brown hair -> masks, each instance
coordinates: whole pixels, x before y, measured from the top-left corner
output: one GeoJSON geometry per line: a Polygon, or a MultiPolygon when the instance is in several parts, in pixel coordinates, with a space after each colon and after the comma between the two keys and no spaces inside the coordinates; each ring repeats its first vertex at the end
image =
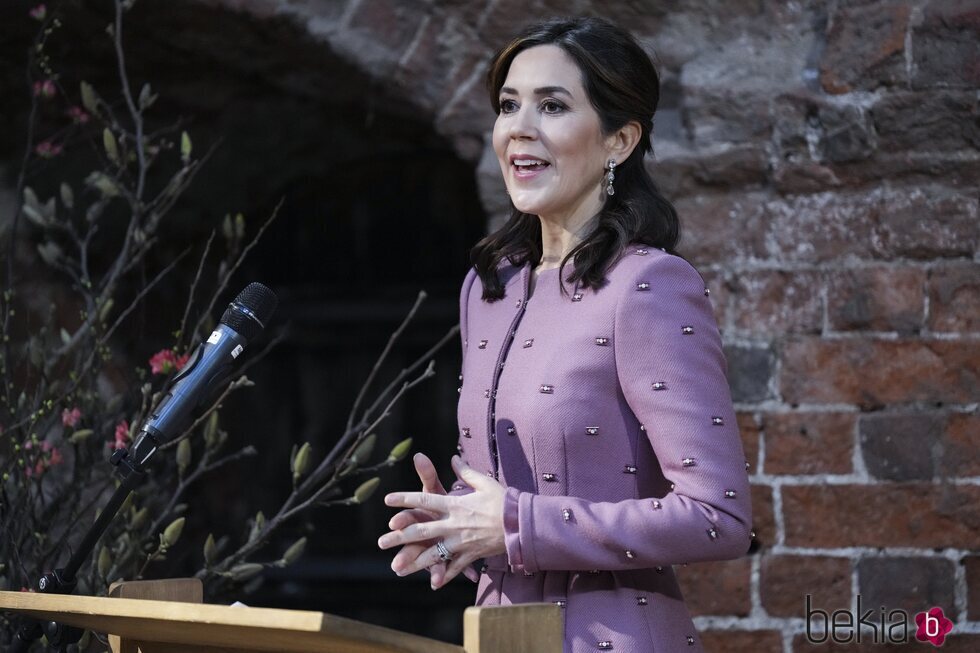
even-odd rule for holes
{"type": "MultiPolygon", "coordinates": [[[[581,280],[581,287],[599,287],[605,283],[605,273],[629,243],[635,242],[663,248],[672,253],[679,239],[679,223],[675,208],[660,192],[644,165],[644,155],[652,151],[653,118],[659,99],[659,75],[649,57],[628,32],[603,19],[592,17],[558,18],[529,25],[494,56],[487,73],[486,84],[494,111],[500,113],[499,94],[513,60],[520,52],[539,45],[552,44],[562,48],[581,70],[584,88],[606,134],[614,132],[632,120],[641,125],[641,135],[635,150],[615,170],[615,194],[606,197],[593,232],[569,252],[561,263],[561,268],[573,257],[575,270],[567,279],[572,282],[581,280]]],[[[510,218],[499,230],[483,238],[471,249],[470,256],[483,285],[483,299],[492,301],[503,297],[503,287],[497,275],[497,267],[505,257],[514,265],[539,262],[542,255],[540,218],[513,208],[510,218]]]]}

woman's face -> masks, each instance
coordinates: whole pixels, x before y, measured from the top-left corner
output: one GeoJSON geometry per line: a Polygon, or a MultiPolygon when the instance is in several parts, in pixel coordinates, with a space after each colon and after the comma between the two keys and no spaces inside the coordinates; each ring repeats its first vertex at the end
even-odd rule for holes
{"type": "Polygon", "coordinates": [[[582,76],[576,64],[559,46],[539,45],[520,52],[513,60],[500,93],[500,110],[493,130],[493,144],[511,200],[519,211],[567,223],[576,218],[583,220],[597,214],[602,204],[602,183],[610,150],[604,140],[599,117],[589,101],[582,83],[582,76]]]}

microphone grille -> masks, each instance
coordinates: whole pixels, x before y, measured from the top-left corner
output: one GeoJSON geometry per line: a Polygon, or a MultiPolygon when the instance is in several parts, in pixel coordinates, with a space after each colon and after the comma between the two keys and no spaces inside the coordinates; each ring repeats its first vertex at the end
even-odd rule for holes
{"type": "Polygon", "coordinates": [[[240,293],[224,312],[220,321],[241,335],[247,342],[252,340],[265,326],[277,307],[278,299],[272,291],[261,283],[251,283],[240,293]]]}
{"type": "Polygon", "coordinates": [[[246,288],[239,293],[235,300],[236,303],[252,311],[260,322],[265,325],[271,317],[278,305],[278,300],[275,294],[269,288],[259,282],[254,282],[249,284],[246,288]]]}

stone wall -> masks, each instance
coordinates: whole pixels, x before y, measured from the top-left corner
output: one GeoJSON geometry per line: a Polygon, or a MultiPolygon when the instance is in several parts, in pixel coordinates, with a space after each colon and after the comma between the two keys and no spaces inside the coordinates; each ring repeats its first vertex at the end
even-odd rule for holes
{"type": "Polygon", "coordinates": [[[255,12],[291,15],[342,55],[414,98],[464,159],[477,160],[481,195],[493,227],[508,210],[487,135],[494,119],[482,85],[484,66],[494,50],[529,19],[560,13],[598,13],[630,27],[654,56],[662,76],[664,94],[655,122],[652,173],[678,208],[684,233],[681,250],[707,278],[727,349],[730,379],[752,473],[756,539],[751,555],[739,560],[679,568],[682,585],[710,651],[805,651],[805,593],[820,610],[864,608],[918,611],[938,605],[954,623],[952,650],[976,650],[980,643],[980,274],[977,180],[979,176],[980,3],[975,0],[794,2],[688,0],[674,3],[507,0],[427,2],[416,0],[220,2],[255,12]]]}

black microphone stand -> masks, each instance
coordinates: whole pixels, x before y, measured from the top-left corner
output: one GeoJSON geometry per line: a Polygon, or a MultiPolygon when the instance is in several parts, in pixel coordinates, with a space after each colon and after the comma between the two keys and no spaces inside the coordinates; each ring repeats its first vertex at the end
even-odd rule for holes
{"type": "MultiPolygon", "coordinates": [[[[58,594],[69,594],[75,589],[77,572],[89,556],[128,496],[147,477],[143,465],[156,450],[158,442],[151,432],[143,431],[133,446],[133,454],[126,448],[115,450],[109,459],[122,481],[100,513],[65,566],[43,574],[36,582],[36,591],[41,593],[58,594]],[[143,456],[137,454],[145,452],[143,456]]],[[[8,650],[9,653],[27,653],[34,641],[45,635],[50,646],[60,653],[64,653],[70,645],[79,641],[83,631],[52,621],[42,623],[34,620],[25,620],[16,633],[8,650]]]]}

